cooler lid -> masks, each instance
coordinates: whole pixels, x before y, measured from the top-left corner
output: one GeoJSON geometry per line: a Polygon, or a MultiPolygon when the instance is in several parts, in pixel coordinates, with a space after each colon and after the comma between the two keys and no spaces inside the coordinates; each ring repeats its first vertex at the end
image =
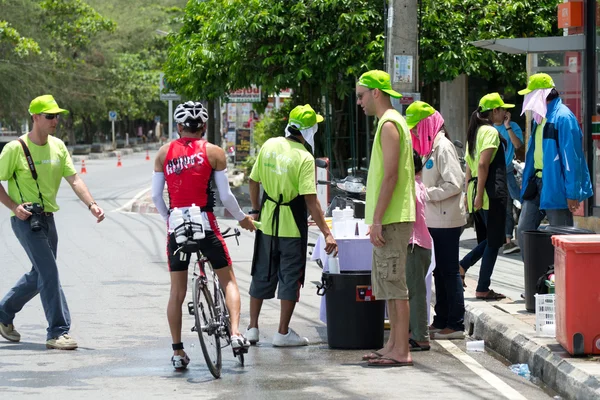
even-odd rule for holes
{"type": "Polygon", "coordinates": [[[578,252],[589,253],[600,253],[600,234],[585,234],[581,235],[556,235],[552,236],[552,242],[555,247],[564,249],[565,250],[574,250],[578,252]]]}

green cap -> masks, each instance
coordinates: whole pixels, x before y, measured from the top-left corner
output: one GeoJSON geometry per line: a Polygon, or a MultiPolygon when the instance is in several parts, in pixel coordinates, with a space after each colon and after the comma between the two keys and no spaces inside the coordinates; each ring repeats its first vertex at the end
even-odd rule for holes
{"type": "Polygon", "coordinates": [[[509,104],[505,103],[499,93],[495,92],[496,93],[491,93],[484,96],[480,99],[479,106],[481,108],[480,112],[484,112],[498,108],[513,108],[516,106],[513,104],[509,104]]]}
{"type": "Polygon", "coordinates": [[[289,118],[289,123],[294,125],[300,130],[304,130],[312,127],[324,120],[322,116],[316,113],[310,105],[306,104],[295,107],[290,113],[289,118]]]}
{"type": "Polygon", "coordinates": [[[388,94],[392,97],[401,99],[402,95],[392,89],[391,80],[389,74],[383,71],[379,70],[372,70],[365,73],[359,78],[358,85],[366,87],[370,89],[378,89],[388,94]]]}
{"type": "Polygon", "coordinates": [[[52,95],[43,95],[38,97],[37,97],[31,101],[29,109],[29,113],[32,115],[45,113],[46,114],[67,114],[70,112],[67,110],[61,109],[52,95]]]}
{"type": "Polygon", "coordinates": [[[555,87],[553,80],[548,74],[544,73],[537,73],[529,77],[527,88],[519,91],[518,94],[523,95],[527,94],[535,90],[540,89],[550,89],[555,87]]]}
{"type": "Polygon", "coordinates": [[[422,101],[415,101],[408,106],[406,110],[406,121],[409,128],[410,129],[414,128],[419,122],[432,115],[435,113],[435,109],[427,103],[422,101]]]}

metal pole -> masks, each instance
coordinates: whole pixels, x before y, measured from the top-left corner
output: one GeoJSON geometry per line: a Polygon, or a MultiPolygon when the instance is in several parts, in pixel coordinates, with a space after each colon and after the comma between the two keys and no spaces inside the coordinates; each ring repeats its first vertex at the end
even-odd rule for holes
{"type": "MultiPolygon", "coordinates": [[[[596,188],[595,175],[599,171],[594,171],[594,161],[595,155],[594,142],[592,138],[592,118],[596,113],[597,78],[596,53],[596,0],[588,0],[585,4],[585,21],[584,25],[585,41],[584,66],[583,72],[584,80],[583,90],[584,100],[584,114],[583,127],[585,148],[587,153],[587,162],[591,177],[594,193],[596,188]]],[[[594,203],[599,200],[594,197],[587,200],[587,208],[585,211],[585,216],[593,215],[594,211],[594,203]]]]}
{"type": "Polygon", "coordinates": [[[116,150],[116,146],[115,129],[115,120],[111,121],[112,127],[112,149],[115,150],[116,150]]]}
{"type": "Polygon", "coordinates": [[[168,139],[172,139],[173,137],[173,102],[172,100],[168,100],[168,114],[169,120],[168,135],[168,139]]]}

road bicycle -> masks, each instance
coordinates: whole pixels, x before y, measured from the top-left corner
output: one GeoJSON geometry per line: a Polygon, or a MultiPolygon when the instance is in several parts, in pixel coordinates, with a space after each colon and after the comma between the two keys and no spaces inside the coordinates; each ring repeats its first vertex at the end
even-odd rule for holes
{"type": "MultiPolygon", "coordinates": [[[[195,317],[195,323],[191,330],[197,332],[206,363],[211,373],[216,379],[221,375],[222,361],[221,349],[231,345],[231,334],[230,316],[225,301],[225,296],[215,271],[207,258],[199,251],[195,251],[197,259],[194,265],[192,284],[193,301],[187,304],[189,313],[195,317]]],[[[235,356],[243,367],[244,363],[244,354],[248,351],[245,347],[235,348],[231,346],[235,356]]],[[[239,247],[240,232],[236,227],[230,235],[231,227],[221,233],[223,238],[234,237],[239,247]]]]}

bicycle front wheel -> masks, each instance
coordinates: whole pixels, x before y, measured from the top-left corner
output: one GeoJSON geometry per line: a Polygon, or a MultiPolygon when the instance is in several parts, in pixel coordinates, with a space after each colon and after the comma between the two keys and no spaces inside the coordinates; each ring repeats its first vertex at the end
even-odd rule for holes
{"type": "Polygon", "coordinates": [[[196,329],[205,359],[208,367],[211,373],[215,378],[219,378],[221,373],[222,362],[220,340],[220,322],[209,289],[201,282],[200,278],[195,278],[193,286],[193,294],[194,310],[196,329]]]}

